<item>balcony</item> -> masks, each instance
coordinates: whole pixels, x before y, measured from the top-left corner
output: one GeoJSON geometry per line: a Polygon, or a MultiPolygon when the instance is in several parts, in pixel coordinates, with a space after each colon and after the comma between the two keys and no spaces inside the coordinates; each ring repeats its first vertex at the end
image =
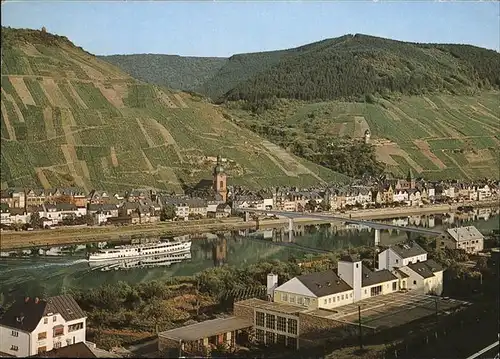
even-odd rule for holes
{"type": "Polygon", "coordinates": [[[65,335],[64,334],[64,326],[62,325],[58,325],[53,328],[53,337],[57,337],[65,335]]]}

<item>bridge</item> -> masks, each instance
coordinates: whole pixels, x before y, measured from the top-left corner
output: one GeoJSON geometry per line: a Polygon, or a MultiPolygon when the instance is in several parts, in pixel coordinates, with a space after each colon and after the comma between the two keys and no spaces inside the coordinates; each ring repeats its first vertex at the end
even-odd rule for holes
{"type": "Polygon", "coordinates": [[[270,210],[263,210],[252,208],[239,208],[236,210],[243,212],[269,214],[288,218],[289,222],[289,230],[293,230],[293,218],[306,218],[326,220],[337,221],[341,221],[347,224],[356,224],[366,226],[375,229],[375,245],[380,244],[380,229],[388,229],[403,231],[409,233],[416,233],[429,236],[440,236],[445,235],[445,231],[433,230],[424,228],[400,226],[371,221],[367,220],[355,219],[339,216],[328,214],[294,212],[270,210]]]}

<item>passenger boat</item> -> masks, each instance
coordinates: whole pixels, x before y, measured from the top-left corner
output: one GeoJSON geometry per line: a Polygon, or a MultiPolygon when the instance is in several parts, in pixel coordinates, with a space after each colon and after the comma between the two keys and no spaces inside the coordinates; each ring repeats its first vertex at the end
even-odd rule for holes
{"type": "Polygon", "coordinates": [[[181,237],[168,240],[161,240],[151,243],[118,246],[108,249],[102,249],[94,253],[89,254],[88,259],[89,262],[94,262],[107,261],[117,259],[131,259],[164,254],[172,254],[185,251],[189,251],[191,247],[191,240],[181,237]]]}
{"type": "Polygon", "coordinates": [[[175,263],[178,263],[184,260],[191,259],[191,252],[189,251],[180,252],[172,254],[166,254],[143,257],[144,258],[126,259],[119,259],[103,261],[93,261],[89,263],[91,270],[107,271],[116,270],[123,270],[137,268],[146,268],[164,266],[169,266],[175,263]]]}

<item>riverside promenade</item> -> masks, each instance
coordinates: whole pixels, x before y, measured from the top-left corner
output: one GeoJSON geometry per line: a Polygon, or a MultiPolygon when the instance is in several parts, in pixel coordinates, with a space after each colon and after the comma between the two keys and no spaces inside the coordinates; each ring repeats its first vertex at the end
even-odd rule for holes
{"type": "MultiPolygon", "coordinates": [[[[172,236],[205,232],[219,232],[251,228],[255,228],[257,224],[253,221],[244,222],[242,218],[233,217],[225,219],[209,219],[173,222],[163,222],[151,224],[123,226],[119,227],[111,226],[65,227],[49,230],[23,231],[2,231],[0,235],[0,250],[4,251],[42,246],[49,246],[79,244],[123,239],[128,240],[136,236],[153,236],[157,235],[172,236]]],[[[413,215],[439,213],[447,213],[456,211],[459,206],[468,206],[488,208],[499,207],[499,203],[497,199],[490,201],[455,203],[451,205],[447,204],[430,205],[422,207],[403,207],[348,211],[341,215],[355,219],[382,219],[413,215]]],[[[259,228],[266,228],[279,227],[288,224],[288,219],[284,218],[262,220],[259,224],[259,228]]],[[[295,218],[293,223],[300,224],[317,224],[334,222],[330,219],[295,218]]]]}

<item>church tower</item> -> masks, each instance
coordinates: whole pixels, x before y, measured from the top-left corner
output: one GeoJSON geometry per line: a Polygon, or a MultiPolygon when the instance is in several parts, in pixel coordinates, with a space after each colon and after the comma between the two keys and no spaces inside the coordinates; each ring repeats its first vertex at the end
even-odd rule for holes
{"type": "Polygon", "coordinates": [[[415,180],[412,169],[410,167],[407,178],[407,182],[409,186],[410,189],[415,189],[416,185],[415,180]]]}
{"type": "Polygon", "coordinates": [[[222,157],[219,155],[217,158],[217,163],[214,168],[213,175],[213,188],[215,192],[221,195],[223,201],[226,202],[227,200],[227,178],[226,174],[222,165],[222,157]]]}

